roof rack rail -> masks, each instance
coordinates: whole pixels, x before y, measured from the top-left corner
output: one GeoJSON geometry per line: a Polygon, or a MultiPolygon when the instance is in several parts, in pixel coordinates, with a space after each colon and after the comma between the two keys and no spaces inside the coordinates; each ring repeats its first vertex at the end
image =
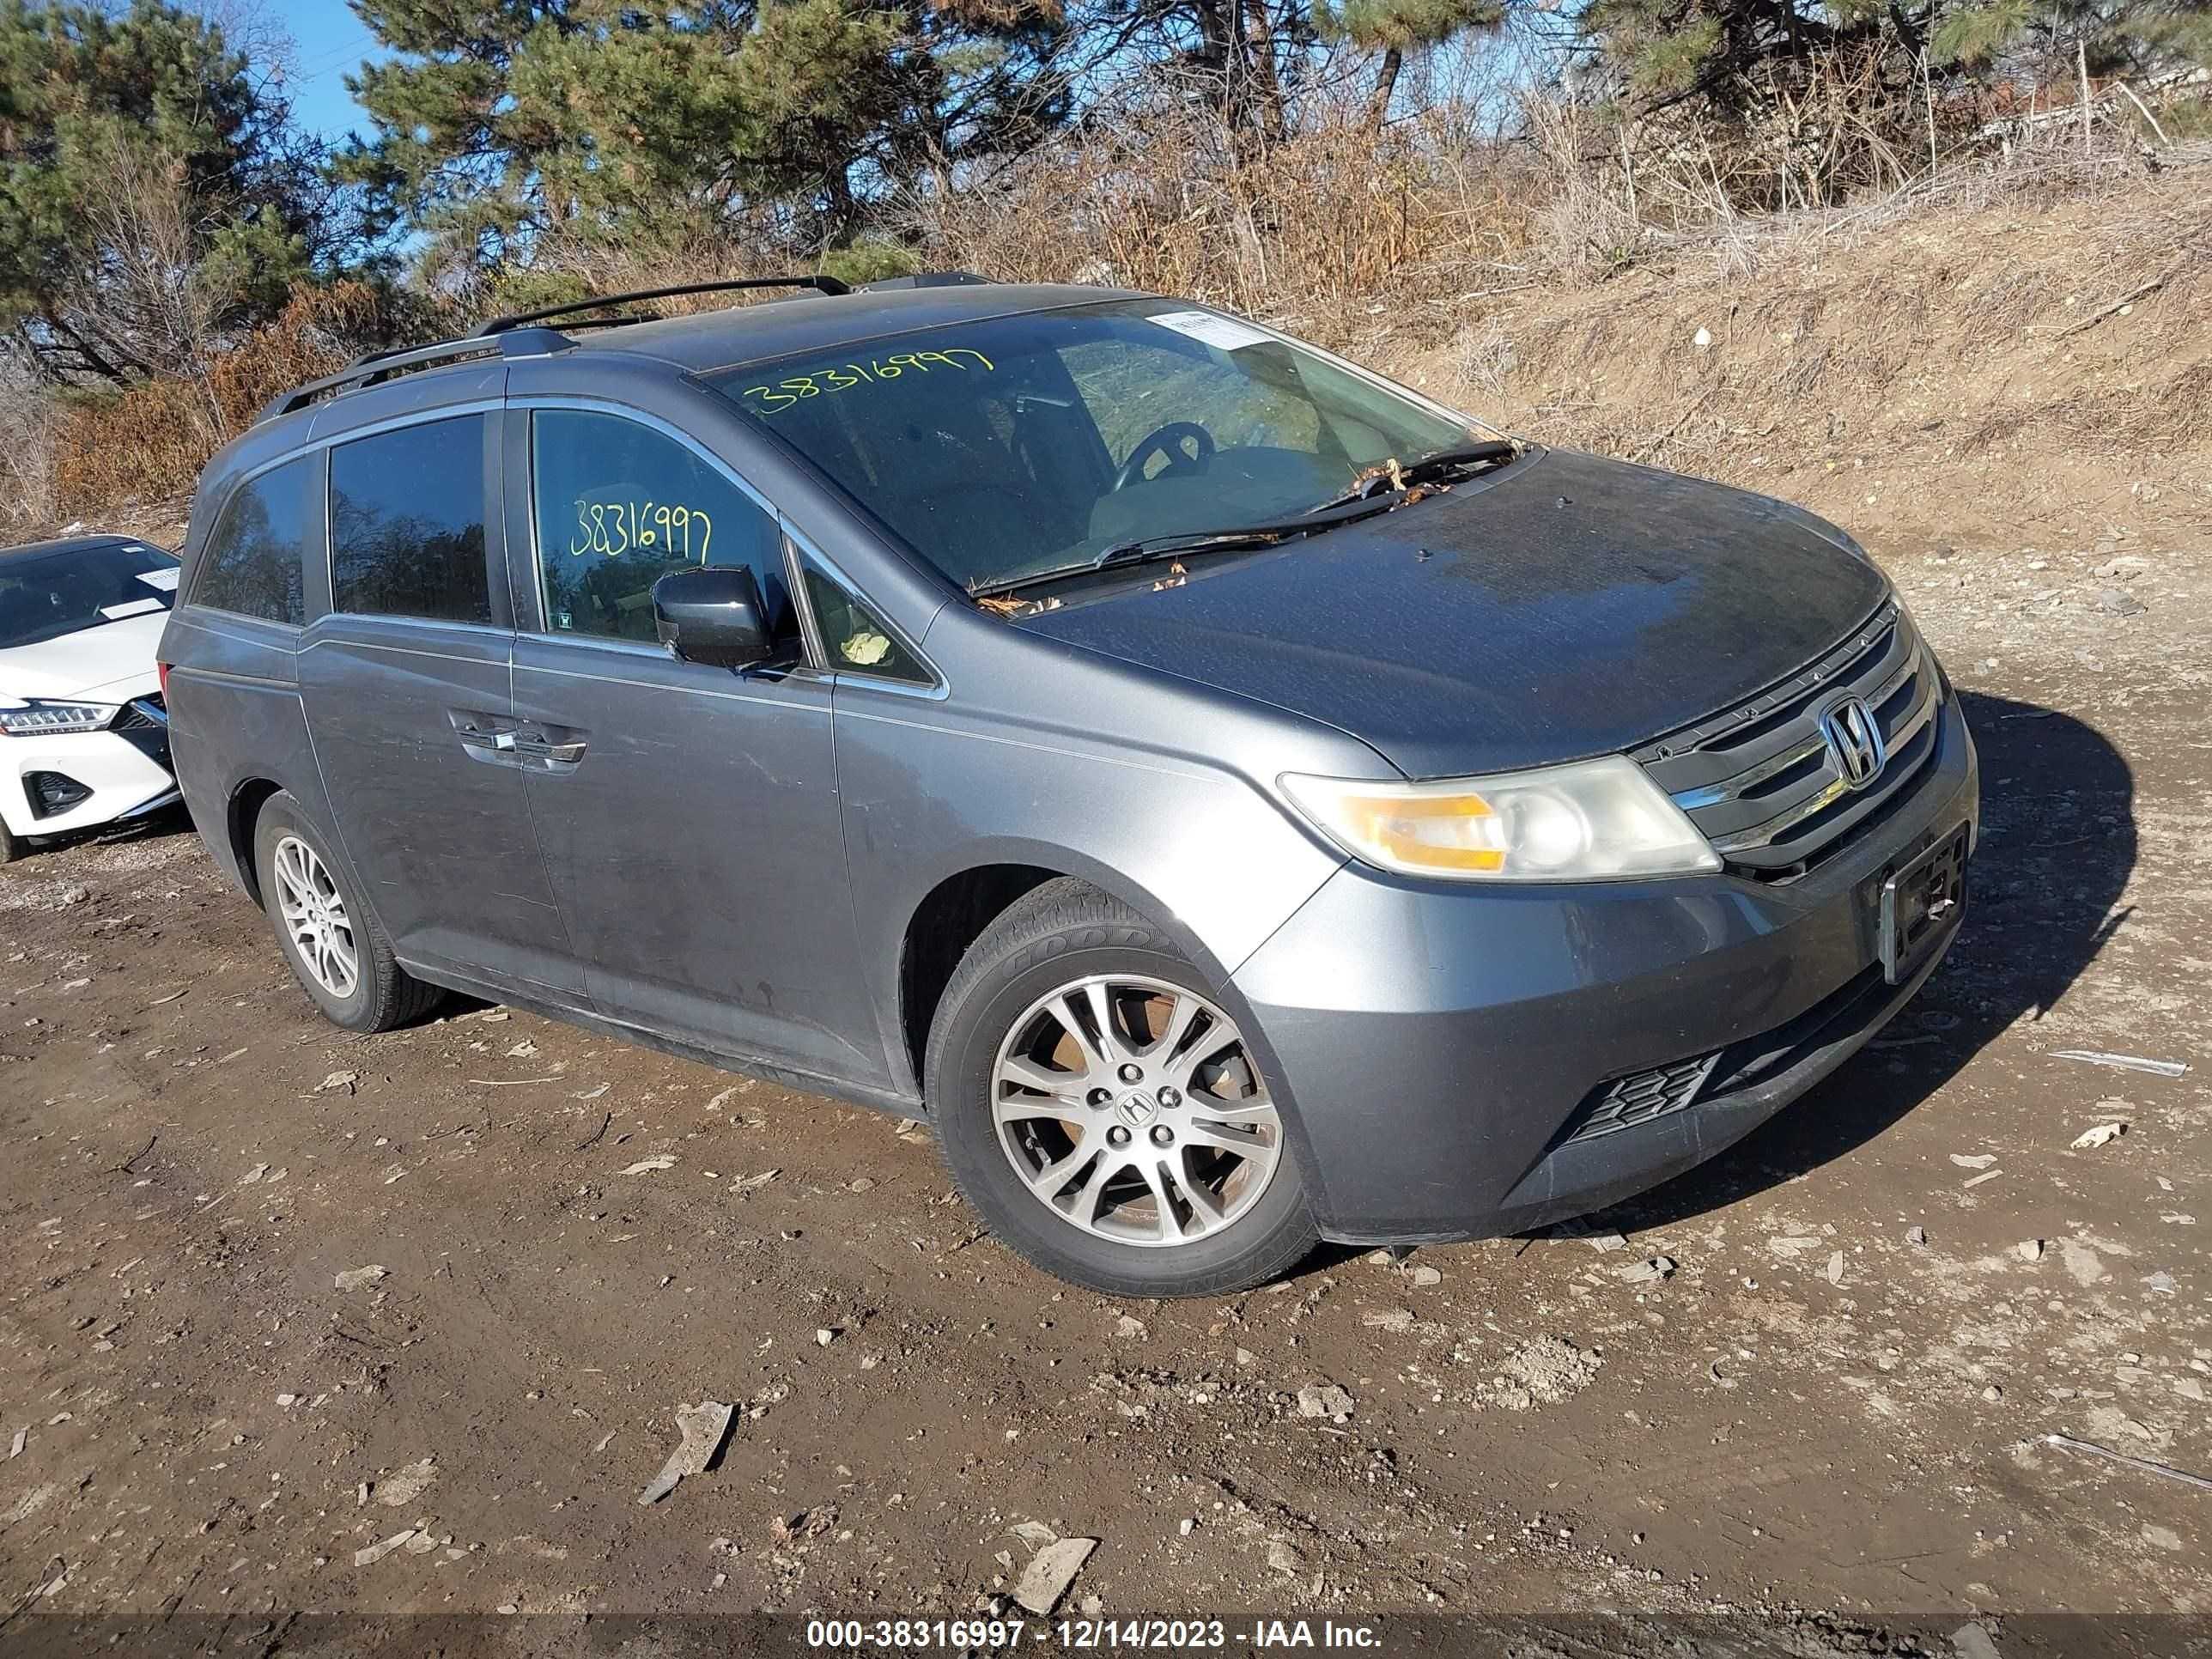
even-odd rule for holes
{"type": "Polygon", "coordinates": [[[779,288],[811,289],[825,295],[842,295],[851,291],[848,285],[833,277],[818,274],[790,277],[728,279],[605,295],[586,300],[493,318],[477,328],[471,337],[480,339],[501,335],[517,327],[629,302],[705,293],[779,288]]]}
{"type": "Polygon", "coordinates": [[[860,284],[857,291],[864,293],[905,289],[994,283],[995,280],[973,272],[954,270],[921,272],[874,280],[860,284]]]}
{"type": "Polygon", "coordinates": [[[366,354],[339,372],[304,384],[278,397],[259,412],[256,423],[304,408],[325,394],[368,386],[401,373],[495,355],[506,357],[542,355],[572,343],[557,331],[533,328],[503,334],[496,339],[471,337],[411,348],[393,348],[366,354]]]}
{"type": "MultiPolygon", "coordinates": [[[[304,408],[325,395],[375,384],[395,374],[479,357],[537,356],[563,349],[574,343],[565,333],[537,325],[556,318],[572,318],[574,329],[620,326],[653,319],[635,314],[592,319],[580,314],[627,303],[706,293],[784,288],[810,289],[827,296],[842,295],[856,290],[835,277],[816,274],[789,277],[727,279],[618,293],[492,319],[465,337],[413,348],[396,348],[366,354],[339,372],[302,385],[273,400],[258,415],[257,423],[304,408]]],[[[860,291],[982,283],[992,280],[966,271],[939,271],[880,280],[862,285],[860,291]]]]}

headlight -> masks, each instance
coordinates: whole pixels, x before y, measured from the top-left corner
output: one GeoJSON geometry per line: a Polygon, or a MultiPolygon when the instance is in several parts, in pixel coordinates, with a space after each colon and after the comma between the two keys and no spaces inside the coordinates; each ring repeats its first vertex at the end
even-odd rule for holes
{"type": "Polygon", "coordinates": [[[1479,778],[1399,783],[1285,775],[1279,781],[1287,795],[1330,837],[1361,860],[1400,873],[1463,880],[1553,881],[1633,878],[1718,871],[1722,861],[1699,832],[1635,763],[1622,756],[1479,778]]]}
{"type": "Polygon", "coordinates": [[[0,732],[16,737],[89,732],[105,728],[118,714],[114,706],[33,701],[22,707],[0,709],[0,732]]]}

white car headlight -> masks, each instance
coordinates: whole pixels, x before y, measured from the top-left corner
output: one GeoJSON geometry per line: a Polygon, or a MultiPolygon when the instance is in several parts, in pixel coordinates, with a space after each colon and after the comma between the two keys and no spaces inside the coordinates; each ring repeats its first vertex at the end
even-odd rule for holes
{"type": "Polygon", "coordinates": [[[1322,831],[1357,858],[1393,872],[1461,880],[1538,882],[1639,878],[1718,871],[1722,861],[1701,834],[1634,762],[1618,756],[1528,770],[1473,778],[1398,783],[1285,775],[1279,781],[1287,795],[1322,831]]]}
{"type": "Polygon", "coordinates": [[[102,730],[116,718],[118,709],[112,705],[33,701],[19,707],[0,708],[0,732],[12,737],[81,733],[102,730]]]}

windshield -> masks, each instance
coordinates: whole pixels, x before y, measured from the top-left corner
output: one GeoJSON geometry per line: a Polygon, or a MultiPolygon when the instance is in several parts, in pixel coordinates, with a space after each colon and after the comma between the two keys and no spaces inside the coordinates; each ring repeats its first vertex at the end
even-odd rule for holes
{"type": "Polygon", "coordinates": [[[33,645],[131,616],[168,610],[172,605],[180,566],[172,555],[141,543],[98,544],[33,555],[0,556],[0,649],[33,645]]]}
{"type": "Polygon", "coordinates": [[[1341,497],[1370,468],[1468,442],[1468,427],[1235,319],[1158,301],[1126,301],[938,327],[728,372],[713,382],[766,428],[796,448],[949,577],[972,590],[1072,564],[1131,542],[1279,520],[1341,497]]]}

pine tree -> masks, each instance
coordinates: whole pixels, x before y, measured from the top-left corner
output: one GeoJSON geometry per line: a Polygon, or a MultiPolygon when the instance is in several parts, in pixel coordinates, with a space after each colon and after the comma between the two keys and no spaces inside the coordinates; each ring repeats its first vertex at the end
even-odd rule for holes
{"type": "Polygon", "coordinates": [[[1359,49],[1382,54],[1370,100],[1370,123],[1379,126],[1387,116],[1406,56],[1408,52],[1442,45],[1469,30],[1492,27],[1504,20],[1507,9],[1504,0],[1315,0],[1314,16],[1317,32],[1325,39],[1343,39],[1359,49]]]}
{"type": "Polygon", "coordinates": [[[1946,69],[1990,64],[2009,52],[2059,43],[2070,64],[2077,40],[2085,46],[2092,73],[2115,72],[2183,60],[2212,63],[2212,5],[2205,0],[1594,0],[1578,15],[1582,31],[1638,106],[1648,111],[1702,96],[1724,112],[1750,96],[1762,66],[1798,64],[1850,49],[1895,54],[1898,86],[1910,92],[1919,64],[1946,69]]]}
{"type": "Polygon", "coordinates": [[[49,380],[93,379],[116,383],[184,368],[222,333],[272,315],[325,246],[317,178],[282,101],[205,18],[152,0],[138,0],[128,9],[0,0],[0,321],[21,356],[49,380]]]}
{"type": "Polygon", "coordinates": [[[790,210],[802,240],[830,246],[858,228],[864,196],[1021,143],[1063,118],[1066,94],[1045,89],[1034,73],[1060,28],[1048,0],[937,4],[929,0],[710,0],[679,8],[646,8],[611,0],[495,0],[463,17],[443,0],[353,0],[357,14],[398,56],[362,68],[349,82],[374,130],[338,159],[337,176],[366,190],[382,227],[413,226],[482,270],[526,264],[543,238],[673,245],[724,229],[740,210],[771,205],[790,210]]]}
{"type": "Polygon", "coordinates": [[[2092,73],[2128,73],[2168,58],[2212,65],[2212,6],[2201,0],[2131,0],[2124,5],[2077,0],[1975,0],[1949,7],[1931,33],[1930,48],[1936,61],[1970,65],[1990,64],[2023,50],[2046,58],[2057,48],[2070,52],[2078,42],[2092,73]]]}

